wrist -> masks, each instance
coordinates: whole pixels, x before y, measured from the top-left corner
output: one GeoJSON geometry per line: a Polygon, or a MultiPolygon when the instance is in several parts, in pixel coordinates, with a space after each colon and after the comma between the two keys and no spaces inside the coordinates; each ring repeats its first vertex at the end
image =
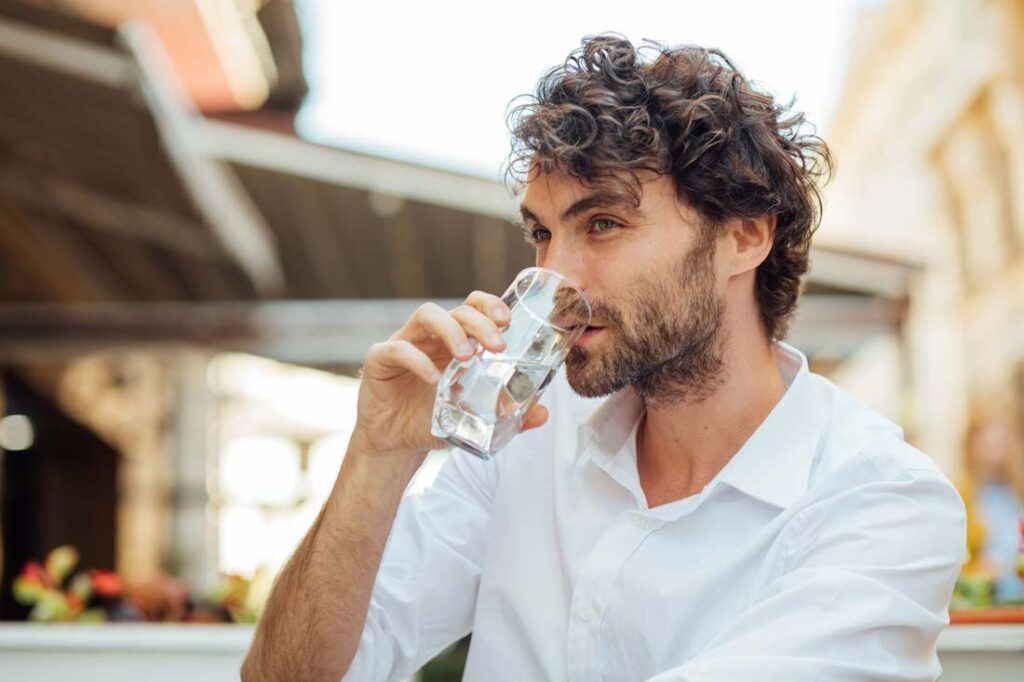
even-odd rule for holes
{"type": "Polygon", "coordinates": [[[339,474],[339,484],[344,479],[352,485],[345,486],[350,490],[347,494],[370,498],[378,501],[398,499],[424,460],[427,453],[393,454],[383,454],[368,447],[366,439],[356,430],[352,435],[339,474]]]}
{"type": "Polygon", "coordinates": [[[410,474],[415,472],[432,447],[417,448],[412,446],[398,448],[389,436],[382,443],[380,436],[374,434],[374,429],[365,429],[357,422],[349,441],[348,450],[348,455],[353,455],[366,460],[381,464],[381,467],[399,472],[406,468],[412,467],[410,474]]]}

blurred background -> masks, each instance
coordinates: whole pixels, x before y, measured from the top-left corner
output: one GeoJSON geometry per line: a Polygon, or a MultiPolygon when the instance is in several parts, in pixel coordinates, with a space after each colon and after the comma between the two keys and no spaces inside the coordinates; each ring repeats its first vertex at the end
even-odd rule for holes
{"type": "MultiPolygon", "coordinates": [[[[505,108],[589,34],[613,30],[630,38],[721,47],[758,83],[805,111],[838,158],[800,310],[788,341],[808,354],[811,366],[889,418],[957,484],[969,508],[969,555],[954,598],[952,621],[942,653],[947,674],[996,669],[998,661],[1024,662],[1024,54],[1024,0],[883,0],[673,2],[639,14],[599,0],[581,10],[529,0],[488,14],[479,2],[381,3],[311,0],[0,0],[0,621],[253,621],[275,575],[318,512],[333,483],[354,418],[357,371],[368,345],[389,335],[425,299],[452,306],[474,288],[499,293],[534,256],[511,223],[518,207],[497,179],[508,148],[505,108]]],[[[62,641],[0,629],[0,668],[36,645],[61,650],[62,641]]],[[[458,679],[465,641],[421,672],[421,679],[458,679]]],[[[236,666],[252,630],[235,625],[215,649],[236,666]]]]}

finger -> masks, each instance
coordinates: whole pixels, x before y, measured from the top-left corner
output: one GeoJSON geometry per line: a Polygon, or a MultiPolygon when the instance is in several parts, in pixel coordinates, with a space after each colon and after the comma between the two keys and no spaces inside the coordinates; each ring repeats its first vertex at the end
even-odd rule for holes
{"type": "Polygon", "coordinates": [[[445,310],[435,303],[430,302],[420,306],[409,319],[404,327],[392,338],[406,340],[415,343],[423,343],[433,336],[440,338],[453,356],[463,360],[470,358],[473,354],[474,350],[465,331],[460,323],[445,310]]]}
{"type": "Polygon", "coordinates": [[[364,369],[364,376],[368,376],[373,379],[384,380],[391,379],[405,372],[411,372],[430,384],[437,384],[440,374],[433,361],[424,353],[409,341],[399,339],[373,344],[367,354],[364,369]]]}
{"type": "Polygon", "coordinates": [[[526,416],[523,427],[523,431],[539,427],[547,422],[549,415],[547,408],[539,404],[535,404],[529,411],[526,416]]]}
{"type": "Polygon", "coordinates": [[[466,333],[481,342],[485,348],[494,352],[498,352],[505,349],[506,344],[500,333],[496,323],[477,309],[465,304],[453,309],[450,313],[462,326],[466,333]]]}
{"type": "Polygon", "coordinates": [[[472,292],[465,300],[465,304],[473,307],[486,315],[500,326],[504,326],[510,321],[510,311],[508,305],[498,296],[477,290],[472,292]]]}

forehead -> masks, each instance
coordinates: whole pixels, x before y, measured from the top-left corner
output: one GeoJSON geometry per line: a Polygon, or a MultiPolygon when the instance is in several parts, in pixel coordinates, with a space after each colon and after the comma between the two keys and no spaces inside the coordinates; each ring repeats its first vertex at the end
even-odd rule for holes
{"type": "Polygon", "coordinates": [[[678,201],[672,176],[655,174],[648,171],[638,172],[635,178],[628,172],[620,173],[592,182],[585,182],[560,169],[544,172],[534,163],[531,168],[522,196],[520,210],[524,218],[534,218],[543,212],[546,217],[568,219],[592,209],[611,208],[640,216],[648,214],[664,205],[678,206],[678,201]]]}
{"type": "Polygon", "coordinates": [[[563,163],[539,163],[535,158],[530,164],[523,187],[526,195],[533,194],[563,195],[570,197],[578,197],[600,190],[608,190],[626,193],[631,189],[635,191],[639,190],[636,179],[645,179],[638,173],[635,178],[628,172],[614,172],[600,174],[586,181],[569,171],[563,163]]]}

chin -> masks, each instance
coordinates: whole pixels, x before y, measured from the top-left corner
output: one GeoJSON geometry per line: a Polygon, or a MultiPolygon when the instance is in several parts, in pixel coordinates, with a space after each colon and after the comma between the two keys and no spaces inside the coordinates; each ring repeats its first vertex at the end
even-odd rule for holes
{"type": "Polygon", "coordinates": [[[571,379],[569,379],[570,386],[575,393],[581,397],[588,398],[599,398],[609,395],[614,391],[603,390],[603,387],[584,382],[584,383],[575,382],[571,379]]]}
{"type": "Polygon", "coordinates": [[[602,376],[599,367],[591,354],[585,353],[566,361],[566,378],[573,391],[582,397],[593,398],[603,397],[613,393],[624,386],[626,382],[618,383],[609,381],[607,376],[602,376]]]}

